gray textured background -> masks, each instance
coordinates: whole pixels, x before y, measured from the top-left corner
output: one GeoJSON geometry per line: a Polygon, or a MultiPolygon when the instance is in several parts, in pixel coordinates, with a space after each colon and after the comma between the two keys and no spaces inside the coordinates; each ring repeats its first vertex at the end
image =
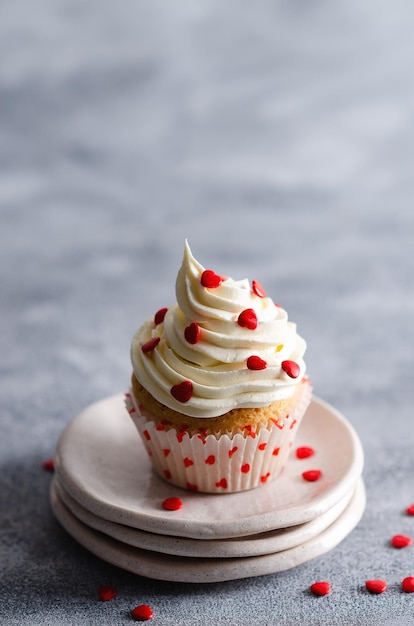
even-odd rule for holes
{"type": "Polygon", "coordinates": [[[145,601],[154,607],[154,624],[336,624],[408,624],[414,621],[414,596],[400,592],[401,579],[414,573],[413,547],[398,551],[388,546],[393,533],[414,534],[414,520],[403,511],[414,500],[413,363],[414,113],[413,30],[414,10],[409,2],[247,1],[200,0],[196,2],[40,0],[33,3],[5,0],[0,4],[0,403],[0,615],[5,625],[115,625],[129,623],[128,609],[145,601]],[[139,578],[103,563],[76,544],[54,521],[48,502],[49,475],[40,468],[69,418],[89,403],[127,388],[129,376],[129,343],[136,328],[158,308],[174,300],[173,286],[186,236],[200,262],[236,278],[257,278],[287,310],[308,342],[307,364],[317,394],[341,410],[357,429],[365,448],[368,506],[361,524],[342,544],[328,554],[286,573],[222,584],[198,586],[158,582],[139,578]],[[326,598],[311,597],[307,587],[317,579],[330,579],[334,591],[326,598]],[[390,589],[381,596],[371,596],[363,589],[366,578],[386,578],[390,589]],[[99,603],[96,588],[105,582],[116,585],[119,595],[112,603],[99,603]]]}

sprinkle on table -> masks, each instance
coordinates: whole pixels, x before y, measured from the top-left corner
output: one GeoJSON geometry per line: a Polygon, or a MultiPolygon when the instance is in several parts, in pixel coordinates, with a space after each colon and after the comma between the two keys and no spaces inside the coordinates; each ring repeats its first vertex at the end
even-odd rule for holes
{"type": "Polygon", "coordinates": [[[150,606],[148,605],[143,604],[137,606],[133,609],[131,611],[131,615],[134,620],[139,621],[145,621],[150,620],[153,616],[154,615],[152,610],[150,606]]]}
{"type": "Polygon", "coordinates": [[[50,472],[54,472],[55,467],[53,458],[49,458],[51,459],[46,459],[42,464],[43,469],[50,472]]]}
{"type": "Polygon", "coordinates": [[[331,589],[331,584],[327,581],[319,581],[314,583],[313,583],[310,588],[313,594],[317,595],[318,596],[324,596],[329,594],[331,589]]]}
{"type": "Polygon", "coordinates": [[[395,534],[391,539],[391,543],[393,547],[398,548],[404,548],[412,544],[412,538],[408,536],[401,534],[395,534]]]}
{"type": "Polygon", "coordinates": [[[387,588],[387,583],[385,580],[379,579],[371,579],[366,581],[365,585],[368,591],[375,594],[380,594],[384,592],[387,588]]]}
{"type": "Polygon", "coordinates": [[[406,514],[412,516],[414,516],[414,503],[412,504],[406,508],[406,514]]]}
{"type": "Polygon", "coordinates": [[[116,597],[117,593],[116,589],[112,586],[108,585],[101,585],[98,591],[98,595],[100,600],[105,602],[109,601],[115,597],[116,597]]]}
{"type": "Polygon", "coordinates": [[[413,576],[409,576],[405,578],[404,578],[402,582],[402,588],[404,592],[409,593],[413,593],[414,591],[414,578],[413,576]]]}

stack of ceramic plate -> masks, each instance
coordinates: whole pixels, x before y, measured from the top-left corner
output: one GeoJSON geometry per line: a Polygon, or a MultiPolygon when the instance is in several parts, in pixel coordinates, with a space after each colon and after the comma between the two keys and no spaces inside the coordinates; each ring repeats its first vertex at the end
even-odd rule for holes
{"type": "Polygon", "coordinates": [[[51,490],[51,501],[55,515],[67,531],[83,546],[106,561],[137,574],[157,579],[185,582],[214,582],[256,576],[286,570],[326,552],[338,544],[358,524],[365,506],[365,494],[362,480],[363,452],[357,435],[346,419],[330,406],[315,397],[307,411],[283,474],[275,481],[246,492],[222,495],[193,493],[171,485],[154,475],[142,443],[124,406],[123,395],[118,395],[101,401],[86,408],[69,423],[58,441],[55,474],[51,490]],[[170,497],[179,497],[184,505],[178,510],[164,510],[163,501],[170,497]],[[321,470],[321,476],[315,483],[304,480],[302,473],[311,469],[321,470]],[[294,452],[300,445],[314,449],[313,456],[300,459],[294,452]]]}

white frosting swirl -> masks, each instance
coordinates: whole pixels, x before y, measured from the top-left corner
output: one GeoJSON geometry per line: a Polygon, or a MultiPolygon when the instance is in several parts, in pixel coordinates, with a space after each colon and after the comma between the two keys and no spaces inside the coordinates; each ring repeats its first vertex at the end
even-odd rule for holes
{"type": "Polygon", "coordinates": [[[306,349],[306,342],[296,333],[296,325],[288,320],[287,311],[276,305],[268,296],[261,297],[254,292],[247,279],[238,281],[225,277],[219,286],[212,288],[205,288],[200,281],[205,268],[197,262],[186,241],[183,261],[176,283],[176,304],[168,309],[163,322],[156,325],[153,320],[148,320],[137,332],[132,342],[131,357],[135,376],[153,397],[166,406],[188,416],[209,418],[221,415],[235,408],[261,407],[291,396],[305,373],[304,353],[306,349]],[[184,402],[178,400],[171,394],[171,388],[184,381],[192,381],[192,396],[184,402]],[[239,314],[247,309],[253,309],[257,318],[257,326],[253,329],[240,326],[238,322],[239,314]],[[199,326],[199,340],[195,343],[189,343],[185,336],[185,330],[192,322],[199,326]],[[282,367],[283,361],[292,361],[299,366],[299,375],[293,379],[282,367]],[[248,369],[247,359],[252,356],[258,356],[267,366],[263,369],[248,369]],[[141,348],[151,339],[160,337],[155,349],[145,352],[141,348]]]}

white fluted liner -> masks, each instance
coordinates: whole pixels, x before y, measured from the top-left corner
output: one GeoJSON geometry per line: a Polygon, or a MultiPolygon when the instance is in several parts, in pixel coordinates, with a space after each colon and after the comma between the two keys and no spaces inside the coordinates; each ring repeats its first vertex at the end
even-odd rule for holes
{"type": "Polygon", "coordinates": [[[254,436],[238,431],[232,434],[223,434],[219,436],[212,434],[206,436],[194,435],[190,437],[188,433],[178,433],[174,428],[157,425],[157,420],[147,411],[143,414],[131,390],[126,396],[126,406],[141,437],[156,472],[164,479],[186,489],[212,493],[230,493],[251,489],[276,478],[282,472],[302,418],[311,400],[312,389],[309,381],[302,381],[288,416],[270,428],[262,426],[254,436]]]}

